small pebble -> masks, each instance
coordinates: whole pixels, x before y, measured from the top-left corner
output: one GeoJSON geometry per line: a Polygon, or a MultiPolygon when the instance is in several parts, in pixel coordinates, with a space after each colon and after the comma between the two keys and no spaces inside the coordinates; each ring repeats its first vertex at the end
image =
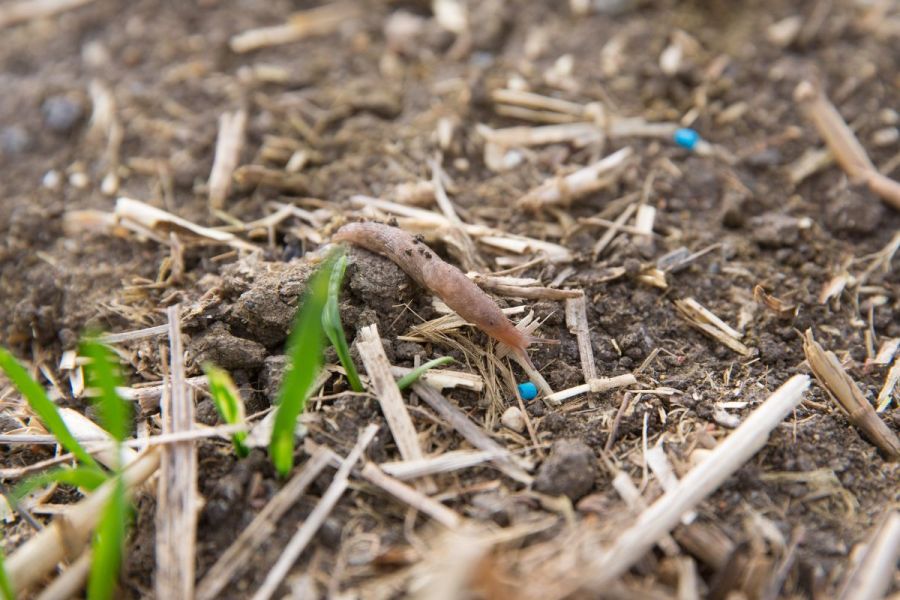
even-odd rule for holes
{"type": "Polygon", "coordinates": [[[700,135],[696,130],[689,128],[681,128],[675,131],[673,138],[676,144],[689,150],[693,150],[697,145],[700,140],[700,135]]]}
{"type": "Polygon", "coordinates": [[[53,190],[59,189],[61,182],[61,177],[59,172],[55,170],[51,170],[44,174],[42,179],[42,183],[43,187],[53,190]]]}
{"type": "Polygon", "coordinates": [[[514,431],[521,433],[525,428],[525,422],[524,417],[521,411],[518,407],[509,407],[503,414],[501,417],[501,423],[506,427],[514,431]]]}
{"type": "Polygon", "coordinates": [[[900,138],[900,130],[896,127],[885,127],[873,133],[872,140],[875,146],[887,146],[895,144],[900,138]]]}
{"type": "Polygon", "coordinates": [[[536,397],[538,392],[535,384],[529,381],[530,382],[526,382],[518,384],[518,389],[519,393],[523,400],[531,400],[536,397]]]}
{"type": "Polygon", "coordinates": [[[48,128],[59,133],[65,133],[71,130],[81,118],[83,114],[83,106],[78,102],[65,96],[59,96],[53,96],[44,101],[42,108],[45,123],[48,128]]]}
{"type": "Polygon", "coordinates": [[[0,149],[4,154],[14,155],[19,154],[27,150],[31,143],[31,137],[25,129],[19,125],[13,125],[3,129],[0,133],[0,149]]]}

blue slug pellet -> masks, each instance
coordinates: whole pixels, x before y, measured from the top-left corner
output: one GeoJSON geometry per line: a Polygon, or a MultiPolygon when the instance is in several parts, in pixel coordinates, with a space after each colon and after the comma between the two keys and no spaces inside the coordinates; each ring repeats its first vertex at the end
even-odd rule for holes
{"type": "Polygon", "coordinates": [[[689,150],[693,150],[701,139],[699,134],[696,130],[689,128],[680,128],[675,131],[673,138],[676,144],[689,150]]]}
{"type": "Polygon", "coordinates": [[[538,391],[536,385],[530,381],[518,384],[518,389],[519,393],[523,400],[530,400],[534,399],[537,395],[538,391]]]}

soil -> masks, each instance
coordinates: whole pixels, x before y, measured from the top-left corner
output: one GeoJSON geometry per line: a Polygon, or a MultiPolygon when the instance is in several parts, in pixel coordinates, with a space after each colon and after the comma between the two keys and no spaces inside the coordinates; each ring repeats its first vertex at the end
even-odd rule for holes
{"type": "MultiPolygon", "coordinates": [[[[590,251],[603,229],[585,227],[562,240],[577,258],[570,264],[539,263],[518,274],[550,282],[566,267],[574,268],[562,286],[585,291],[596,368],[602,377],[638,371],[642,389],[672,388],[673,394],[641,394],[615,422],[624,392],[596,394],[555,407],[531,400],[526,407],[542,447],[525,452],[535,462],[536,494],[487,466],[434,477],[447,506],[476,521],[506,527],[557,513],[546,497],[561,495],[575,503],[574,519],[627,522],[627,508],[611,486],[612,465],[646,484],[641,448],[662,441],[679,474],[689,468],[690,452],[728,434],[716,403],[747,402],[727,411],[740,420],[789,377],[806,372],[801,333],[811,328],[822,345],[838,354],[868,400],[876,398],[889,368],[865,364],[870,348],[900,336],[900,275],[896,257],[827,303],[818,299],[827,282],[846,271],[858,277],[900,229],[900,216],[832,164],[793,186],[788,166],[822,142],[791,97],[804,78],[821,82],[876,164],[898,172],[897,116],[900,81],[896,7],[882,19],[867,18],[865,3],[768,0],[755,3],[645,1],[610,3],[591,15],[575,15],[564,2],[469,1],[469,49],[433,19],[429,1],[359,1],[359,14],[328,34],[243,54],[228,49],[232,34],[281,21],[310,2],[172,2],[96,0],[61,15],[6,28],[0,43],[0,244],[0,343],[62,382],[60,404],[86,410],[86,400],[72,397],[58,361],[85,330],[124,331],[165,323],[165,306],[184,305],[190,376],[209,359],[230,370],[252,414],[272,404],[285,363],[284,343],[319,244],[346,218],[359,216],[350,200],[355,193],[392,199],[397,185],[431,179],[429,161],[440,153],[454,203],[464,221],[556,242],[573,218],[619,215],[618,198],[641,192],[657,211],[652,241],[620,234],[598,262],[590,251]],[[81,210],[113,211],[115,199],[100,190],[109,166],[106,138],[91,131],[91,81],[109,85],[123,130],[119,191],[202,225],[224,225],[208,211],[207,186],[221,113],[245,107],[249,117],[240,165],[260,164],[283,174],[287,156],[266,155],[277,135],[310,152],[310,161],[298,174],[271,182],[238,181],[225,204],[227,215],[246,223],[273,213],[273,200],[314,210],[324,224],[316,238],[302,221],[289,217],[270,230],[239,234],[264,250],[251,256],[220,246],[186,245],[183,270],[168,277],[169,246],[132,234],[73,226],[65,218],[81,210]],[[520,166],[497,174],[486,165],[478,123],[498,127],[535,124],[498,115],[489,93],[519,79],[535,92],[580,103],[602,102],[612,114],[675,122],[694,109],[690,125],[737,160],[699,156],[664,138],[629,138],[578,148],[564,143],[530,148],[520,166]],[[638,157],[613,186],[580,199],[563,212],[527,213],[516,208],[515,200],[547,178],[628,144],[638,157]],[[689,296],[742,331],[752,354],[743,357],[689,326],[671,301],[689,296]],[[638,276],[644,267],[677,248],[710,251],[667,275],[668,289],[649,286],[638,276]],[[678,73],[664,74],[659,57],[681,30],[692,37],[678,73]],[[417,24],[414,36],[386,41],[386,24],[401,10],[417,24]],[[785,318],[752,300],[756,285],[797,308],[785,318]],[[771,24],[797,14],[801,27],[790,43],[772,41],[771,24]],[[451,143],[441,150],[435,130],[445,117],[455,124],[451,143]],[[605,50],[613,39],[623,43],[616,65],[605,50]],[[625,276],[605,281],[610,267],[624,267],[625,276]],[[297,125],[298,119],[314,123],[313,135],[297,125]],[[279,71],[278,81],[265,80],[264,69],[279,71]]],[[[725,576],[736,560],[718,568],[700,559],[700,589],[716,598],[736,590],[757,598],[786,553],[776,540],[801,540],[775,597],[830,597],[851,568],[850,554],[887,508],[900,502],[900,471],[855,430],[815,383],[804,401],[757,455],[698,507],[698,522],[717,529],[744,562],[761,557],[773,568],[761,578],[725,576]]],[[[318,595],[370,585],[422,549],[418,527],[427,521],[374,489],[354,482],[292,571],[289,582],[308,572],[318,595]]],[[[364,325],[377,324],[389,360],[402,366],[448,354],[467,364],[459,348],[399,340],[414,324],[438,316],[428,295],[386,258],[353,248],[340,306],[348,340],[364,325]]],[[[225,441],[198,442],[202,507],[197,534],[197,575],[204,573],[283,484],[260,449],[240,461],[225,441]]],[[[344,380],[332,377],[306,417],[310,438],[346,455],[367,422],[381,427],[366,456],[377,462],[400,459],[376,400],[347,394],[344,380]]],[[[531,346],[531,358],[555,391],[583,383],[577,345],[560,302],[528,302],[544,322],[538,333],[561,344],[531,346]]],[[[297,526],[332,480],[328,469],[220,596],[246,598],[258,587],[297,526]]],[[[121,588],[123,598],[153,597],[155,499],[139,495],[121,588]]],[[[517,400],[505,380],[494,394],[447,390],[445,396],[512,450],[530,446],[528,439],[501,426],[498,417],[517,400]]],[[[131,385],[160,380],[160,339],[122,343],[131,385]]],[[[413,398],[411,414],[428,454],[469,446],[413,398]]],[[[653,594],[675,596],[678,579],[651,555],[625,579],[653,594]]],[[[40,446],[2,445],[2,466],[27,465],[50,456],[40,446]]],[[[21,519],[4,523],[3,551],[9,553],[33,533],[21,519]]],[[[900,431],[898,391],[883,418],[893,431],[900,431]]],[[[210,400],[200,397],[197,420],[217,422],[210,400]]],[[[0,391],[10,414],[22,409],[4,379],[0,391]]],[[[501,270],[488,246],[477,247],[488,271],[501,270]]],[[[551,539],[565,528],[560,524],[523,544],[551,539]]],[[[454,249],[438,241],[431,247],[454,263],[454,249]]],[[[471,329],[464,334],[483,347],[489,339],[471,329]]],[[[1,434],[20,425],[4,414],[1,434]]],[[[645,497],[661,493],[652,477],[645,497]]],[[[74,500],[58,492],[53,502],[74,500]]]]}

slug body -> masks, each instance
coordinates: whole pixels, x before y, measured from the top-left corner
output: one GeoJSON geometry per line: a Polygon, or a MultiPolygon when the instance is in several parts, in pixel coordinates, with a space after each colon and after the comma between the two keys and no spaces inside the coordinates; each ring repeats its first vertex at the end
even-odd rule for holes
{"type": "Polygon", "coordinates": [[[433,293],[464,319],[474,324],[491,337],[507,345],[521,358],[531,364],[525,349],[535,338],[525,334],[515,327],[492,299],[460,270],[454,266],[445,262],[426,245],[408,233],[398,228],[376,223],[367,222],[347,224],[340,228],[331,239],[335,242],[349,242],[390,259],[420,285],[433,293]]]}

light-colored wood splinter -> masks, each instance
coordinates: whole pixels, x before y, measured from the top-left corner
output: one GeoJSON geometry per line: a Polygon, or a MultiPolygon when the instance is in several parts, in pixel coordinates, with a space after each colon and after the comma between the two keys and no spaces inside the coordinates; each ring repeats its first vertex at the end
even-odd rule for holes
{"type": "Polygon", "coordinates": [[[602,159],[592,164],[567,175],[560,176],[549,179],[520,198],[517,203],[519,207],[534,211],[556,205],[567,205],[574,200],[612,184],[626,165],[633,152],[630,147],[625,147],[602,159]]]}
{"type": "Polygon", "coordinates": [[[583,296],[567,299],[565,306],[565,319],[568,330],[576,336],[584,379],[587,382],[597,378],[596,364],[594,359],[586,309],[586,300],[583,296]]]}
{"type": "Polygon", "coordinates": [[[682,516],[694,508],[742,466],[766,444],[770,433],[800,402],[809,385],[809,376],[796,375],[780,387],[737,428],[671,489],[640,514],[632,526],[621,533],[611,545],[590,560],[590,564],[579,570],[583,578],[573,578],[572,587],[599,590],[616,580],[679,524],[682,516]]]}
{"type": "Polygon", "coordinates": [[[244,109],[229,113],[223,113],[219,119],[219,129],[216,142],[215,156],[209,179],[209,191],[208,195],[209,207],[214,210],[221,210],[231,187],[233,173],[237,166],[244,143],[244,135],[247,119],[247,113],[244,109]]]}
{"type": "Polygon", "coordinates": [[[900,439],[880,418],[833,353],[825,350],[814,338],[811,331],[806,331],[803,348],[808,362],[813,373],[820,384],[844,411],[852,425],[857,428],[891,460],[895,461],[900,460],[900,439]]]}
{"type": "MultiPolygon", "coordinates": [[[[191,441],[163,446],[160,468],[160,478],[157,490],[155,591],[158,598],[183,598],[189,600],[194,599],[196,533],[199,495],[197,488],[198,466],[196,445],[191,441]]],[[[187,385],[184,364],[184,350],[180,325],[180,307],[176,305],[168,308],[171,370],[169,384],[161,403],[162,434],[189,432],[194,428],[194,403],[192,389],[187,385]]]]}
{"type": "Polygon", "coordinates": [[[325,447],[321,447],[314,452],[303,466],[267,504],[220,557],[199,583],[196,592],[196,600],[214,600],[231,580],[239,574],[245,566],[249,565],[251,557],[263,542],[277,530],[277,523],[305,492],[309,486],[329,463],[331,456],[325,447]]]}
{"type": "Polygon", "coordinates": [[[896,574],[897,562],[900,557],[900,512],[890,509],[875,529],[867,542],[855,568],[849,574],[840,591],[839,600],[877,600],[885,597],[896,574]]]}
{"type": "Polygon", "coordinates": [[[422,383],[414,383],[413,389],[425,403],[429,405],[435,412],[472,445],[480,450],[498,455],[492,461],[500,470],[513,479],[530,486],[534,479],[509,455],[506,450],[441,394],[432,388],[422,383]]]}
{"type": "Polygon", "coordinates": [[[258,28],[247,30],[232,37],[230,41],[230,48],[236,53],[244,53],[263,48],[295,42],[311,36],[325,35],[334,31],[347,19],[356,16],[358,11],[353,5],[342,3],[335,3],[292,14],[285,23],[277,25],[258,28]]]}
{"type": "MultiPolygon", "coordinates": [[[[6,570],[14,593],[19,594],[45,577],[62,561],[76,557],[85,547],[115,487],[115,481],[109,480],[88,496],[59,515],[52,523],[15,550],[6,560],[6,570]]],[[[124,484],[129,493],[148,479],[159,467],[160,448],[151,448],[142,454],[133,462],[125,468],[122,475],[124,484]]]]}
{"type": "Polygon", "coordinates": [[[263,583],[253,596],[251,600],[269,600],[277,590],[283,580],[317,531],[321,526],[347,488],[350,472],[371,442],[378,430],[378,425],[370,424],[362,432],[352,450],[342,462],[330,485],[318,503],[309,515],[300,525],[267,575],[263,583]]]}
{"type": "Polygon", "coordinates": [[[750,354],[750,349],[740,341],[742,334],[728,325],[713,313],[701,305],[693,297],[674,301],[677,309],[689,324],[736,352],[745,356],[750,354]]]}
{"type": "Polygon", "coordinates": [[[634,385],[638,382],[633,374],[625,374],[619,376],[608,378],[593,378],[584,384],[556,392],[547,396],[545,400],[556,405],[563,401],[581,394],[588,393],[600,393],[614,389],[634,385]]]}
{"type": "Polygon", "coordinates": [[[871,191],[896,210],[900,210],[900,183],[880,173],[872,162],[862,145],[836,108],[821,90],[808,81],[803,81],[796,87],[794,94],[795,101],[802,107],[824,140],[840,166],[852,181],[866,183],[871,191]]]}
{"type": "Polygon", "coordinates": [[[357,346],[370,380],[371,385],[402,457],[406,460],[418,460],[424,458],[424,454],[419,444],[418,436],[391,370],[391,365],[385,354],[376,324],[360,328],[357,338],[357,346]]]}
{"type": "Polygon", "coordinates": [[[49,17],[61,12],[73,9],[90,3],[95,0],[21,0],[17,2],[8,3],[0,9],[0,29],[30,20],[49,17]]]}

